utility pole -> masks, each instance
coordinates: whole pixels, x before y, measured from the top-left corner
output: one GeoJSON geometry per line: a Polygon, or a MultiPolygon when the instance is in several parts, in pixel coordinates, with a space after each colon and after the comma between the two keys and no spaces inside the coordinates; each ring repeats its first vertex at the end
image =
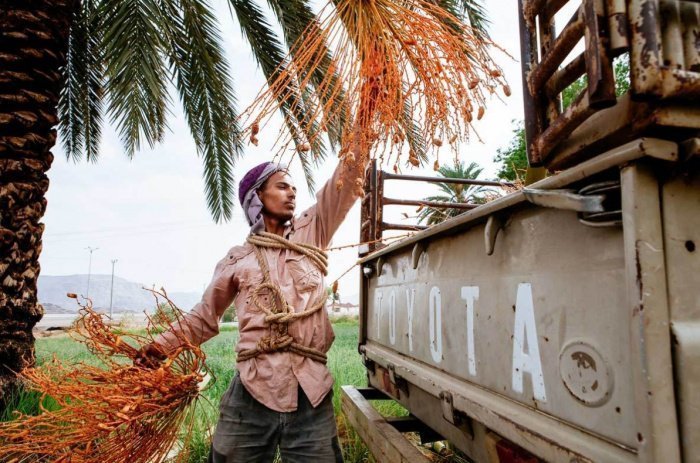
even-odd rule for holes
{"type": "Polygon", "coordinates": [[[91,273],[91,269],[92,253],[100,248],[93,248],[89,246],[85,248],[85,249],[89,250],[90,254],[89,261],[89,265],[87,282],[86,299],[90,298],[89,297],[90,281],[91,273]]]}
{"type": "Polygon", "coordinates": [[[113,307],[112,302],[113,304],[113,292],[114,274],[114,270],[115,264],[118,260],[117,259],[113,259],[112,261],[111,259],[112,267],[111,283],[110,296],[110,318],[113,318],[112,307],[113,307]]]}

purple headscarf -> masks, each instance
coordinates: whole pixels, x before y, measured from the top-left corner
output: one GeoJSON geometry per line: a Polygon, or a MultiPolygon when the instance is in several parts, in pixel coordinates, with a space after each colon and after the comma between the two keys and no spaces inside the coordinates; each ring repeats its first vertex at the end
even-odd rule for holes
{"type": "Polygon", "coordinates": [[[287,170],[285,166],[271,162],[265,162],[256,166],[247,172],[239,184],[239,200],[241,204],[246,218],[251,228],[251,234],[257,233],[264,230],[264,223],[262,219],[262,213],[263,205],[256,192],[270,176],[277,172],[287,170]]]}

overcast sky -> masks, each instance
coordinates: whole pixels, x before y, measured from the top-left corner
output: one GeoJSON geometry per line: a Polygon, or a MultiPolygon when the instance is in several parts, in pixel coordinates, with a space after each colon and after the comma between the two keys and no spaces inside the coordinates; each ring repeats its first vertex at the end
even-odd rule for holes
{"type": "MultiPolygon", "coordinates": [[[[202,167],[179,106],[174,103],[165,142],[153,149],[142,149],[131,161],[125,156],[118,138],[111,127],[105,127],[99,163],[67,161],[59,143],[54,149],[56,159],[48,174],[51,182],[48,194],[43,250],[40,260],[43,275],[85,274],[88,270],[88,246],[100,248],[93,253],[92,274],[110,274],[112,259],[119,259],[114,270],[117,276],[148,285],[164,286],[168,291],[201,291],[210,280],[215,264],[230,247],[243,243],[249,230],[238,206],[230,223],[215,225],[207,209],[203,192],[202,167]]],[[[472,142],[461,147],[460,158],[467,162],[476,161],[485,168],[484,177],[494,177],[496,169],[492,161],[497,148],[506,146],[512,137],[513,119],[523,119],[520,64],[499,52],[494,52],[494,57],[501,65],[512,89],[512,96],[503,102],[494,98],[487,107],[486,116],[475,124],[483,143],[472,137],[472,142]]],[[[215,0],[215,5],[225,41],[226,52],[232,71],[239,109],[250,103],[264,81],[224,0],[215,0]]],[[[492,23],[490,32],[493,39],[516,58],[520,57],[516,0],[486,1],[492,23]]],[[[236,164],[236,178],[240,179],[249,168],[271,158],[270,138],[262,132],[260,147],[247,146],[245,157],[236,164]]],[[[434,186],[394,182],[387,184],[387,196],[418,199],[436,191],[434,186]]],[[[359,238],[359,208],[357,203],[334,239],[334,245],[356,243],[359,238]]],[[[356,261],[356,249],[331,253],[328,285],[356,261]]],[[[297,212],[313,204],[314,198],[308,191],[298,165],[293,165],[293,172],[299,190],[297,212]]],[[[359,274],[356,268],[340,281],[340,292],[349,296],[356,294],[359,274]]],[[[316,170],[317,185],[321,185],[329,176],[338,161],[334,155],[316,170]]],[[[399,222],[401,210],[392,207],[385,212],[388,221],[399,222]]],[[[432,168],[403,172],[433,175],[432,168]]],[[[451,157],[447,148],[442,158],[443,162],[451,157]]]]}

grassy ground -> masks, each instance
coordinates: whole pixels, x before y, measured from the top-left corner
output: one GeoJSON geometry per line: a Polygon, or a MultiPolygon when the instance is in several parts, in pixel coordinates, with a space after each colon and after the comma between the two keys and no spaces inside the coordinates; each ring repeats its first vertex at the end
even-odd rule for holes
{"type": "MultiPolygon", "coordinates": [[[[356,321],[342,320],[334,323],[336,339],[328,356],[328,365],[335,380],[334,391],[334,403],[343,452],[346,463],[356,463],[373,461],[367,449],[355,433],[347,426],[340,410],[340,385],[366,386],[366,374],[357,351],[358,326],[356,321]]],[[[204,349],[207,355],[207,363],[216,378],[204,393],[204,400],[200,401],[195,432],[190,444],[190,463],[202,463],[206,461],[209,444],[208,430],[214,425],[218,416],[218,401],[227,388],[235,372],[235,361],[234,348],[238,335],[236,329],[224,329],[219,335],[206,343],[204,349]]],[[[37,358],[39,364],[50,360],[55,355],[61,360],[69,362],[89,362],[94,361],[83,345],[76,342],[67,336],[56,336],[37,340],[37,358]]],[[[13,409],[18,409],[26,413],[36,413],[38,409],[38,396],[33,393],[23,393],[17,400],[13,409]]],[[[377,401],[374,405],[384,416],[400,416],[408,413],[400,405],[389,401],[377,401]]],[[[0,421],[11,419],[10,409],[0,414],[0,421]]],[[[449,460],[438,458],[442,461],[464,461],[460,459],[449,460]]],[[[49,407],[54,406],[49,401],[43,405],[49,407]]]]}

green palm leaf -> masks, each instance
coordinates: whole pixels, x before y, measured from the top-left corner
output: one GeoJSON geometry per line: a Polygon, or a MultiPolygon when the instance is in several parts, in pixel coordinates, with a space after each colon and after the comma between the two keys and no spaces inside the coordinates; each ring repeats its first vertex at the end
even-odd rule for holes
{"type": "Polygon", "coordinates": [[[160,18],[163,30],[169,31],[170,37],[167,56],[175,77],[176,85],[190,129],[204,163],[205,193],[208,205],[216,221],[229,220],[232,214],[234,181],[233,170],[235,158],[242,155],[242,145],[238,135],[240,131],[236,123],[235,96],[228,78],[230,72],[221,47],[221,36],[214,14],[205,3],[199,0],[178,0],[170,5],[165,4],[160,18]],[[164,27],[169,20],[170,28],[164,27]]]}
{"type": "MultiPolygon", "coordinates": [[[[281,26],[287,45],[294,57],[298,51],[294,45],[298,43],[304,34],[317,34],[320,28],[317,18],[307,2],[303,0],[267,0],[281,26]]],[[[318,87],[328,72],[332,59],[331,51],[325,45],[322,52],[313,60],[321,62],[311,77],[311,82],[318,87]]],[[[346,112],[341,112],[337,118],[329,120],[328,127],[328,137],[335,148],[341,144],[342,128],[347,116],[346,112]]],[[[321,92],[316,95],[325,106],[329,104],[342,105],[344,98],[342,94],[334,97],[321,92]]],[[[334,81],[338,77],[333,76],[334,81]]]]}
{"type": "Polygon", "coordinates": [[[490,22],[487,15],[485,6],[479,0],[458,0],[461,6],[463,15],[465,15],[474,31],[481,34],[485,37],[489,37],[487,29],[490,22]]]}
{"type": "Polygon", "coordinates": [[[151,148],[162,139],[166,125],[165,120],[169,98],[167,90],[168,75],[166,66],[162,59],[163,41],[158,25],[154,20],[158,15],[158,3],[150,0],[122,0],[118,2],[102,2],[98,11],[105,26],[102,44],[106,69],[106,90],[110,95],[107,111],[112,121],[116,126],[128,155],[132,156],[140,147],[143,138],[151,148]]]}
{"type": "MultiPolygon", "coordinates": [[[[163,139],[171,102],[170,85],[174,84],[199,155],[203,158],[206,201],[215,221],[230,219],[233,207],[234,161],[244,152],[236,116],[235,97],[216,19],[207,0],[83,0],[75,14],[68,45],[68,59],[63,71],[65,83],[60,96],[59,111],[59,126],[67,156],[77,161],[83,154],[90,162],[97,159],[104,115],[116,126],[128,157],[132,156],[144,143],[151,147],[163,139]]],[[[229,0],[253,53],[268,81],[273,78],[291,46],[292,58],[296,51],[293,46],[305,31],[320,27],[307,0],[267,0],[282,30],[283,40],[278,39],[271,26],[257,5],[247,0],[229,0]]],[[[282,109],[285,124],[298,144],[306,137],[301,128],[306,117],[319,104],[328,105],[330,96],[321,94],[314,88],[328,71],[332,55],[326,46],[318,58],[323,65],[311,76],[312,87],[297,89],[295,100],[289,100],[282,109]]],[[[440,0],[451,12],[463,14],[476,29],[484,29],[486,22],[484,10],[478,0],[440,0]]],[[[411,147],[421,159],[426,160],[426,146],[407,110],[402,126],[411,147]]],[[[301,153],[300,158],[309,186],[313,191],[313,162],[326,156],[325,146],[320,142],[313,145],[310,153],[301,153]]],[[[328,137],[333,146],[339,145],[345,113],[336,121],[328,121],[328,137]]],[[[344,97],[339,96],[337,104],[343,104],[344,97]]],[[[321,130],[315,125],[311,131],[321,130]]]]}
{"type": "Polygon", "coordinates": [[[102,32],[99,15],[94,15],[95,1],[85,0],[75,12],[69,38],[67,58],[64,70],[64,85],[61,92],[58,105],[59,129],[64,135],[63,146],[67,156],[77,162],[84,150],[89,161],[96,161],[98,154],[101,135],[103,83],[104,68],[102,60],[102,32]]]}
{"type": "MultiPolygon", "coordinates": [[[[246,0],[230,0],[229,4],[233,10],[240,25],[243,34],[253,50],[253,54],[268,82],[274,80],[280,69],[280,64],[284,62],[285,56],[284,47],[271,29],[261,10],[253,3],[246,0]]],[[[309,97],[304,95],[300,89],[296,88],[291,98],[282,102],[281,107],[285,124],[297,145],[303,142],[302,129],[303,123],[309,113],[306,108],[311,101],[309,97]],[[292,108],[302,108],[296,111],[292,108]]],[[[300,158],[310,192],[314,190],[313,172],[309,157],[300,152],[300,158]]],[[[317,142],[312,147],[311,154],[318,158],[325,157],[326,152],[322,142],[317,142]]],[[[316,125],[312,130],[316,131],[320,130],[316,125]]]]}
{"type": "MultiPolygon", "coordinates": [[[[430,201],[435,201],[451,203],[466,203],[479,204],[485,201],[484,194],[492,190],[483,186],[458,184],[442,182],[436,184],[441,192],[445,194],[428,196],[423,200],[430,201]]],[[[467,165],[460,161],[456,161],[453,165],[447,166],[441,166],[438,170],[438,174],[446,178],[476,180],[484,170],[476,163],[471,163],[467,165]]],[[[424,222],[430,225],[437,224],[447,219],[459,215],[465,211],[461,209],[457,209],[424,207],[418,212],[418,220],[420,224],[424,222]]]]}

